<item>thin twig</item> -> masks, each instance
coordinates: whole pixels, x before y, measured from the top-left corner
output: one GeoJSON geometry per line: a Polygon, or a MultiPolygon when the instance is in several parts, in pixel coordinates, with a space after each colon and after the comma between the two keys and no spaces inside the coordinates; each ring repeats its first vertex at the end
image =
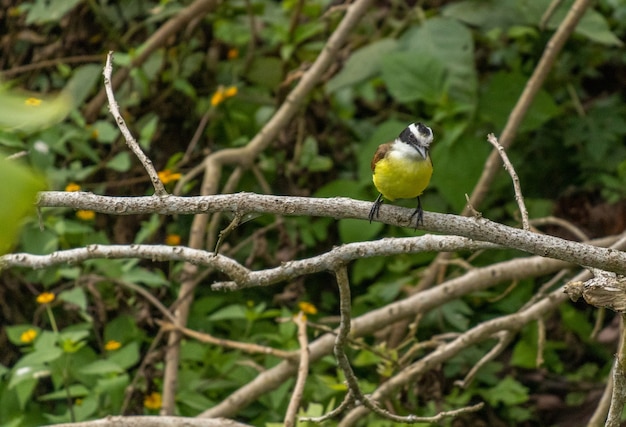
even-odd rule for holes
{"type": "Polygon", "coordinates": [[[300,312],[293,317],[294,322],[297,326],[297,335],[300,348],[299,355],[299,363],[295,386],[288,406],[284,420],[285,427],[294,427],[297,422],[297,413],[300,406],[309,369],[309,355],[307,331],[307,322],[305,314],[300,312]]]}
{"type": "Polygon", "coordinates": [[[358,380],[351,367],[344,350],[347,345],[349,335],[351,327],[351,306],[350,287],[347,269],[345,265],[340,265],[335,268],[335,274],[339,290],[340,310],[341,319],[333,350],[339,367],[344,375],[349,389],[349,393],[353,396],[355,403],[362,405],[369,410],[386,419],[396,422],[402,422],[411,424],[418,423],[435,423],[447,418],[454,417],[470,412],[474,412],[480,410],[484,405],[483,403],[450,411],[443,411],[431,417],[419,417],[412,414],[405,416],[400,416],[392,413],[382,408],[367,396],[363,394],[358,383],[358,380]]]}
{"type": "Polygon", "coordinates": [[[109,109],[115,120],[118,127],[123,135],[127,145],[139,160],[148,174],[153,185],[157,196],[165,196],[168,194],[155,169],[150,159],[145,154],[127,127],[125,122],[119,111],[119,108],[115,99],[111,83],[112,65],[113,53],[111,50],[107,56],[106,64],[103,72],[105,89],[109,105],[109,109]]]}
{"type": "Polygon", "coordinates": [[[484,365],[497,357],[508,345],[512,341],[514,334],[509,331],[501,331],[496,334],[498,339],[498,343],[474,365],[466,375],[463,380],[458,380],[453,383],[462,388],[466,388],[470,385],[477,373],[484,365]]]}
{"type": "Polygon", "coordinates": [[[625,322],[626,318],[626,314],[621,314],[620,329],[620,340],[618,352],[615,356],[615,361],[613,369],[613,388],[610,406],[605,426],[608,427],[617,427],[621,425],[620,421],[626,399],[626,327],[625,322]]]}
{"type": "Polygon", "coordinates": [[[505,168],[511,177],[513,182],[515,196],[521,216],[523,229],[528,230],[530,229],[528,217],[528,212],[524,200],[518,176],[506,153],[505,149],[498,141],[494,134],[490,133],[487,138],[490,143],[496,148],[503,162],[505,168]]]}
{"type": "Polygon", "coordinates": [[[586,426],[587,427],[603,427],[605,424],[609,410],[613,393],[613,373],[611,372],[609,376],[601,398],[596,407],[586,426]]]}
{"type": "Polygon", "coordinates": [[[561,227],[565,229],[571,233],[582,242],[588,241],[589,237],[578,227],[569,221],[557,217],[550,216],[546,217],[533,219],[529,221],[531,226],[536,227],[548,225],[555,225],[561,227]]]}
{"type": "Polygon", "coordinates": [[[545,321],[542,317],[537,320],[538,335],[537,338],[537,348],[536,361],[535,363],[537,368],[541,367],[544,362],[544,356],[546,341],[546,330],[545,321]]]}
{"type": "Polygon", "coordinates": [[[176,325],[172,323],[164,322],[156,320],[157,323],[165,332],[174,330],[179,331],[183,334],[198,341],[215,345],[225,348],[240,350],[246,353],[255,354],[265,354],[274,356],[282,359],[293,360],[298,358],[298,352],[291,352],[251,343],[247,343],[225,339],[215,337],[209,334],[197,331],[176,325]]]}
{"type": "Polygon", "coordinates": [[[562,2],[562,0],[552,0],[552,1],[542,16],[539,24],[539,28],[544,31],[549,21],[552,17],[562,2]]]}

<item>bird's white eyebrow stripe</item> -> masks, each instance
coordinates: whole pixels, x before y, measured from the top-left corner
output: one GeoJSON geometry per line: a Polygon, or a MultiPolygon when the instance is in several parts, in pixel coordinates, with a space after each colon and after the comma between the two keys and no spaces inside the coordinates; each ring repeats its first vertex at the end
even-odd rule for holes
{"type": "Polygon", "coordinates": [[[420,134],[414,122],[409,125],[409,129],[413,135],[417,138],[419,138],[420,134]]]}

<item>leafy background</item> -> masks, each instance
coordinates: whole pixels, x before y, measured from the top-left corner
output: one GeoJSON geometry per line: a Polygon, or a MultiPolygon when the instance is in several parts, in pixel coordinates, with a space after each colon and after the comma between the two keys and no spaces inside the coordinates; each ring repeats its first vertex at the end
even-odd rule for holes
{"type": "MultiPolygon", "coordinates": [[[[485,134],[500,132],[550,37],[572,2],[564,2],[542,29],[539,22],[550,1],[453,1],[409,2],[388,0],[377,2],[350,37],[332,70],[311,94],[302,111],[244,175],[235,191],[374,200],[369,163],[376,146],[396,136],[409,121],[422,120],[435,130],[432,154],[436,171],[422,202],[428,211],[459,213],[477,181],[490,150],[485,134]]],[[[0,224],[24,223],[21,234],[0,227],[0,249],[40,254],[96,243],[163,243],[188,240],[191,217],[128,216],[112,217],[52,208],[23,220],[37,190],[63,190],[76,183],[82,190],[109,195],[149,195],[152,189],[143,168],[131,155],[104,106],[91,115],[89,105],[102,87],[104,53],[115,50],[115,68],[130,64],[151,34],[191,2],[181,1],[98,2],[78,0],[24,1],[17,4],[4,0],[0,12],[4,31],[1,42],[0,145],[6,154],[28,152],[20,161],[4,161],[0,168],[2,210],[0,224]]],[[[178,297],[181,265],[130,260],[94,260],[81,264],[38,270],[16,269],[2,271],[0,359],[0,425],[32,425],[98,418],[110,414],[157,413],[159,404],[153,404],[161,389],[163,345],[152,348],[161,314],[127,283],[143,286],[167,306],[178,297]],[[45,290],[56,293],[56,302],[38,305],[35,297],[45,290]],[[23,333],[33,329],[37,338],[26,343],[23,333]]],[[[136,138],[160,171],[186,175],[211,151],[244,145],[262,128],[307,65],[314,60],[342,16],[328,0],[295,1],[230,0],[163,43],[115,92],[119,105],[136,138]],[[204,116],[209,119],[196,146],[188,147],[204,116]],[[215,97],[220,90],[234,87],[229,96],[215,97]]],[[[556,215],[570,220],[592,237],[618,233],[626,228],[626,58],[622,41],[626,32],[626,5],[618,0],[600,0],[586,13],[529,110],[509,154],[519,174],[531,217],[556,215]]],[[[544,366],[535,368],[537,327],[527,327],[498,359],[485,366],[472,386],[462,391],[452,386],[489,348],[468,350],[415,385],[431,397],[404,389],[391,404],[399,412],[431,413],[479,398],[489,404],[483,419],[490,425],[574,425],[601,391],[615,349],[614,320],[609,313],[596,340],[589,339],[596,316],[581,304],[564,306],[550,319],[544,366]]],[[[226,294],[209,292],[208,285],[217,277],[208,274],[195,297],[188,326],[218,336],[295,350],[295,325],[274,321],[298,311],[298,302],[312,302],[319,312],[309,319],[327,325],[338,312],[336,289],[327,276],[312,276],[284,286],[226,294]]],[[[393,236],[415,236],[414,230],[348,220],[259,217],[250,219],[230,235],[221,250],[255,270],[324,252],[336,244],[393,236]]],[[[277,360],[184,340],[177,413],[192,416],[217,403],[277,360]]],[[[405,296],[435,253],[358,261],[350,266],[355,316],[405,296]]],[[[546,278],[520,283],[506,294],[507,284],[448,304],[421,320],[416,338],[421,341],[440,333],[459,332],[486,319],[517,310],[546,278]]],[[[374,387],[393,372],[394,362],[407,349],[373,337],[349,354],[365,389],[374,387]]],[[[342,396],[343,385],[331,358],[314,365],[304,394],[310,416],[321,412],[342,396]]],[[[239,413],[238,418],[257,426],[282,420],[292,384],[288,382],[239,413]]],[[[516,225],[516,209],[509,178],[502,172],[480,209],[487,218],[516,225]]],[[[190,180],[168,182],[167,189],[181,195],[198,195],[200,178],[189,174],[190,180]]],[[[482,254],[472,264],[485,266],[512,254],[482,254]]],[[[367,425],[388,425],[371,417],[367,425]]],[[[486,425],[470,417],[467,425],[486,425]]],[[[568,237],[561,229],[543,230],[568,237]]],[[[463,273],[453,266],[450,276],[463,273]]]]}

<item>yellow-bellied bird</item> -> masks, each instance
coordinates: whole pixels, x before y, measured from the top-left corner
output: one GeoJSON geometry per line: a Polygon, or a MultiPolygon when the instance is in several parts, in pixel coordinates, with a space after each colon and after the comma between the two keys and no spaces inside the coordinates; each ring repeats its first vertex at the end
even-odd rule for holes
{"type": "Polygon", "coordinates": [[[391,201],[399,199],[417,198],[417,207],[409,219],[409,223],[417,214],[416,227],[423,223],[423,213],[420,196],[429,183],[433,172],[433,167],[429,152],[429,147],[433,140],[433,134],[430,128],[421,123],[412,123],[400,133],[396,140],[380,145],[375,153],[371,163],[374,184],[380,193],[370,211],[369,216],[370,224],[374,217],[378,217],[380,207],[383,202],[383,197],[391,201]]]}

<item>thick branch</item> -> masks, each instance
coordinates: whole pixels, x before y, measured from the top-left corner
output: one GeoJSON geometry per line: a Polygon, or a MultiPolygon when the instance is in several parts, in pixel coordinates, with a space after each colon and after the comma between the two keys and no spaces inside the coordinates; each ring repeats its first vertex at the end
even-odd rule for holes
{"type": "MultiPolygon", "coordinates": [[[[239,213],[267,213],[291,216],[297,215],[342,218],[352,218],[367,219],[372,203],[345,198],[333,198],[329,199],[280,196],[267,196],[248,193],[192,197],[115,197],[99,196],[87,193],[53,192],[40,193],[38,207],[70,207],[112,214],[136,214],[140,213],[181,214],[211,213],[221,211],[229,211],[239,213]]],[[[574,242],[547,235],[542,235],[510,227],[481,218],[470,218],[459,216],[427,212],[424,216],[424,228],[430,231],[466,237],[472,239],[487,242],[543,256],[626,275],[626,253],[617,250],[595,247],[588,244],[574,242]]],[[[389,205],[382,205],[380,211],[380,220],[388,224],[407,227],[413,209],[389,205]]]]}

